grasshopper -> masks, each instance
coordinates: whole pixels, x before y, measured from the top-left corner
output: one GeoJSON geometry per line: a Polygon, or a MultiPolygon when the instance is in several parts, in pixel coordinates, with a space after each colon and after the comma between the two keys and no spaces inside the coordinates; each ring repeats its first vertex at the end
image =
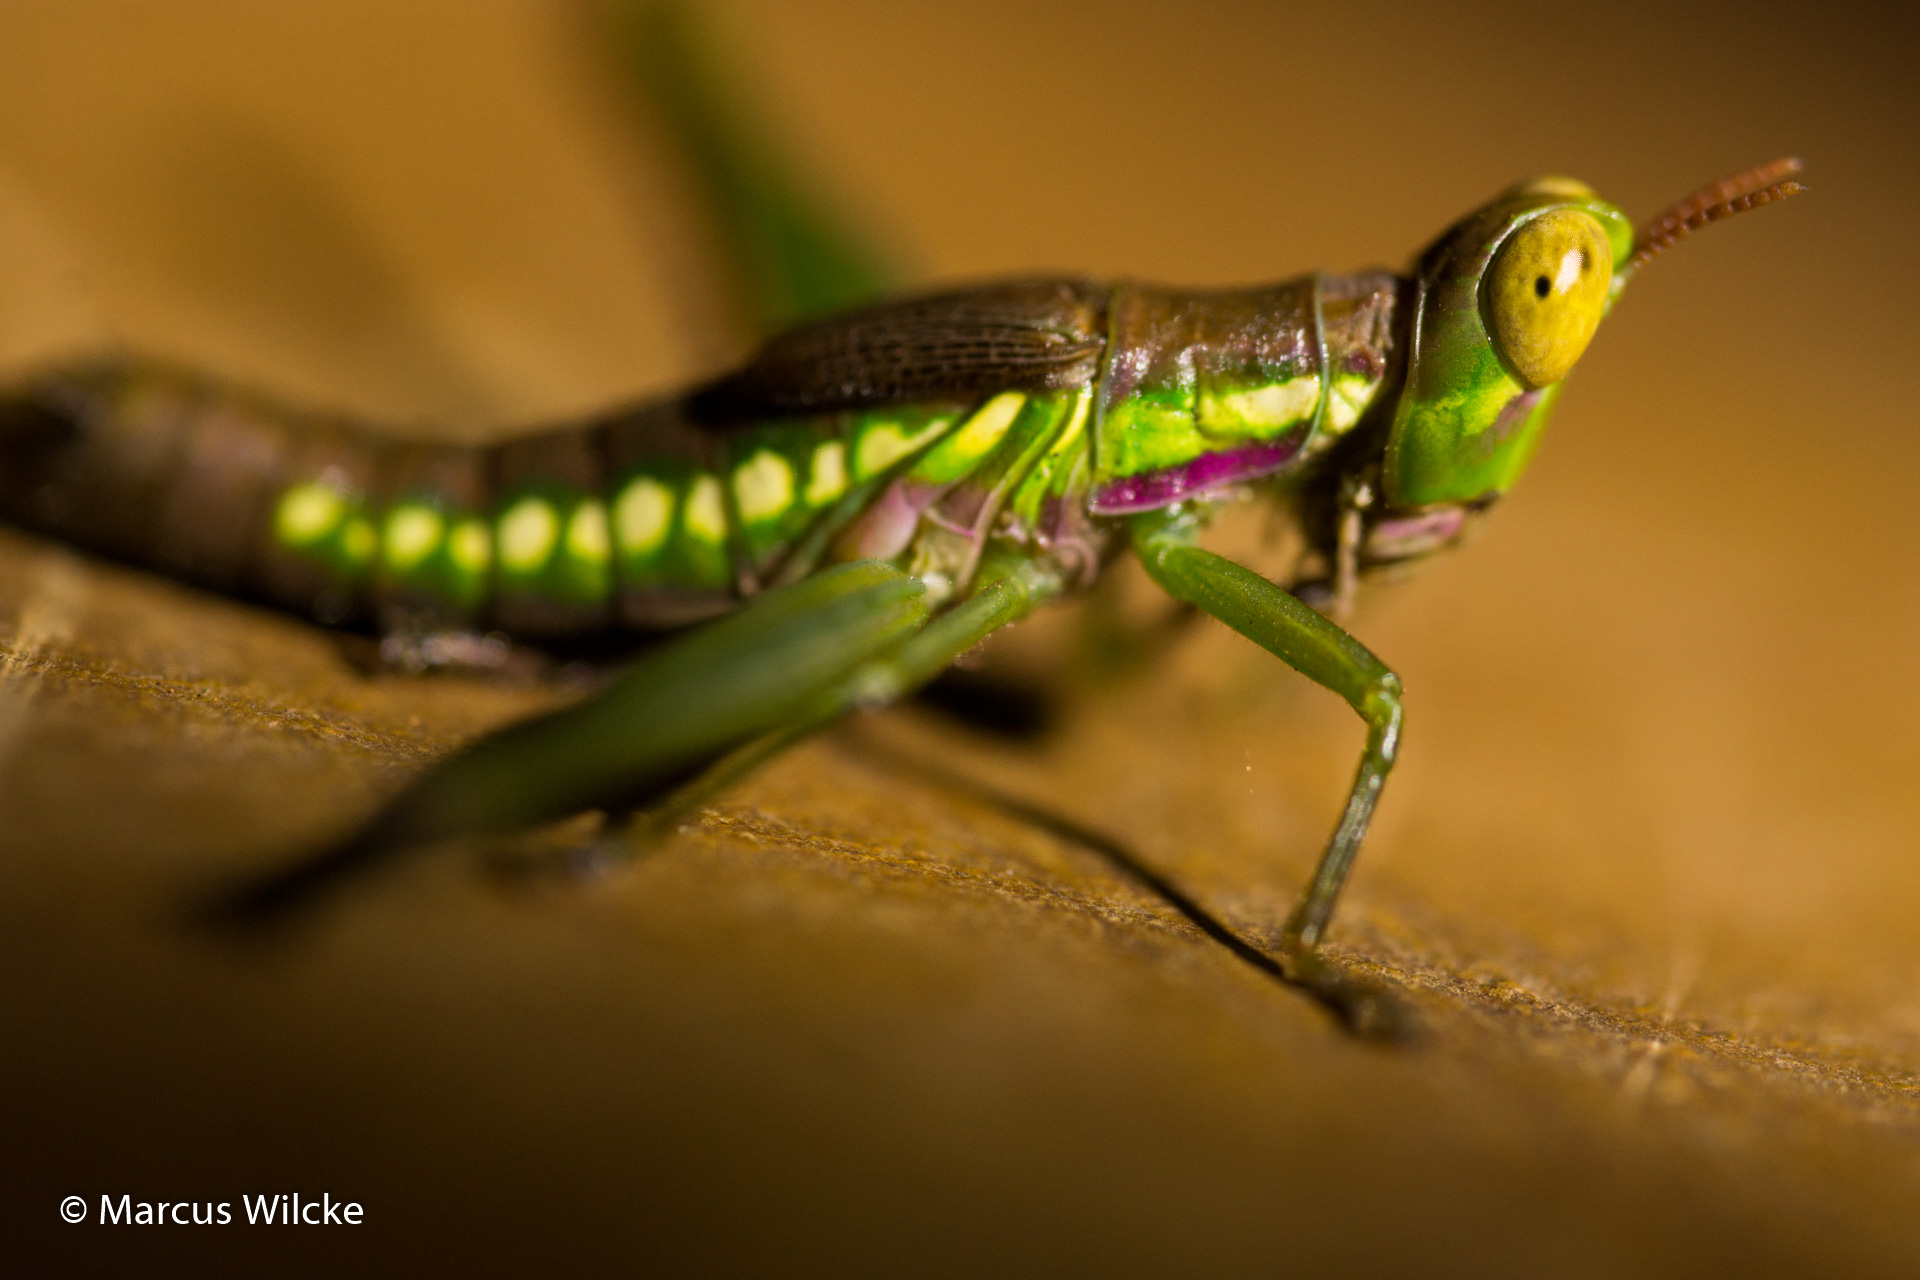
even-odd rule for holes
{"type": "Polygon", "coordinates": [[[1349,703],[1368,733],[1343,813],[1282,933],[1282,955],[1307,973],[1401,746],[1404,693],[1394,672],[1342,626],[1360,582],[1456,545],[1516,482],[1537,448],[1563,384],[1629,280],[1653,257],[1702,226],[1800,192],[1797,161],[1782,158],[1706,186],[1638,225],[1583,183],[1557,176],[1517,184],[1448,228],[1402,272],[1314,273],[1272,285],[1200,290],[1068,277],[1013,280],[859,306],[787,328],[733,372],[679,394],[476,447],[410,443],[372,427],[303,412],[189,373],[121,357],[41,373],[0,399],[0,516],[88,547],[307,613],[325,623],[372,622],[403,660],[482,651],[481,631],[543,641],[622,630],[667,636],[578,705],[505,727],[426,771],[355,832],[227,905],[253,914],[283,906],[402,850],[448,839],[502,836],[591,810],[633,814],[635,840],[856,708],[883,706],[916,691],[1001,627],[1091,584],[1129,550],[1168,596],[1224,623],[1349,703]],[[1207,523],[1227,505],[1263,502],[1295,527],[1306,554],[1278,583],[1198,545],[1207,523]]]}
{"type": "Polygon", "coordinates": [[[275,882],[273,894],[410,844],[518,830],[585,810],[708,796],[778,749],[848,713],[908,695],[999,628],[1091,582],[1128,549],[1167,594],[1223,622],[1352,705],[1369,734],[1343,814],[1282,936],[1289,952],[1319,944],[1400,745],[1404,718],[1399,678],[1339,623],[1363,578],[1451,547],[1507,493],[1534,454],[1563,383],[1626,284],[1653,256],[1703,225],[1800,192],[1796,160],[1777,160],[1704,187],[1638,227],[1581,182],[1551,177],[1519,184],[1450,227],[1403,273],[1312,274],[1255,288],[1196,290],[1068,278],[1014,281],[882,303],[801,325],[769,341],[738,371],[681,395],[482,448],[407,444],[357,426],[314,419],[190,376],[123,360],[47,375],[14,395],[0,424],[0,514],[83,544],[341,622],[358,615],[409,627],[482,628],[541,640],[616,627],[683,632],[578,706],[503,729],[430,771],[302,878],[275,882]],[[1295,579],[1279,584],[1196,544],[1208,521],[1228,503],[1274,503],[1310,548],[1295,579]]]}

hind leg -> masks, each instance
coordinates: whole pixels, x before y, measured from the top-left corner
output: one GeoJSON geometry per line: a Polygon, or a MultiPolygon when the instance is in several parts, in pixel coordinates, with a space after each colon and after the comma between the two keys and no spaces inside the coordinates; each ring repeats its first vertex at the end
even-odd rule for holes
{"type": "Polygon", "coordinates": [[[1023,617],[1062,588],[1058,576],[1029,560],[1010,560],[999,566],[999,573],[966,600],[890,648],[866,659],[840,680],[821,691],[797,718],[717,758],[704,770],[625,822],[617,837],[628,852],[645,843],[718,796],[789,747],[828,726],[856,708],[881,708],[912,694],[940,675],[958,658],[1000,628],[1023,617]]]}
{"type": "Polygon", "coordinates": [[[757,599],[737,612],[659,648],[629,666],[605,688],[571,707],[509,725],[431,768],[358,830],[331,848],[232,896],[219,910],[232,917],[262,916],[284,910],[417,846],[458,838],[487,838],[511,833],[593,809],[620,809],[652,803],[736,748],[785,725],[814,720],[829,693],[872,657],[892,649],[926,624],[922,586],[888,564],[867,561],[845,565],[757,599]]]}

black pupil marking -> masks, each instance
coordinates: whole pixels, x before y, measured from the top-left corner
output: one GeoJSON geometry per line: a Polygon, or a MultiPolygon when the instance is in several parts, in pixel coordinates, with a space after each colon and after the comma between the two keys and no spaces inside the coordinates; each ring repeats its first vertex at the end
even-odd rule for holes
{"type": "Polygon", "coordinates": [[[1537,277],[1534,283],[1534,291],[1539,298],[1544,299],[1549,295],[1551,288],[1551,280],[1544,274],[1537,277]]]}

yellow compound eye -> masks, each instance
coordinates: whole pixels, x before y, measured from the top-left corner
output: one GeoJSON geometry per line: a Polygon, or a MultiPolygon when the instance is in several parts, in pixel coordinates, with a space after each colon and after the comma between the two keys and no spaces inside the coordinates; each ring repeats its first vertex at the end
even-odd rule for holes
{"type": "Polygon", "coordinates": [[[1531,387],[1545,387],[1562,379],[1586,349],[1601,318],[1612,280],[1612,253],[1607,237],[1596,219],[1579,210],[1563,209],[1543,214],[1518,228],[1498,251],[1485,283],[1487,309],[1501,354],[1531,387]]]}

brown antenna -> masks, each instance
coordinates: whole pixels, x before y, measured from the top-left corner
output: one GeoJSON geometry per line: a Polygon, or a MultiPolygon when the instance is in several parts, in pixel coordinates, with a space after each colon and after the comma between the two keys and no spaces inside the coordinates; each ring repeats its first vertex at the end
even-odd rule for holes
{"type": "Polygon", "coordinates": [[[1639,226],[1626,268],[1630,272],[1702,226],[1808,190],[1802,183],[1782,179],[1801,170],[1802,162],[1796,158],[1782,157],[1706,185],[1639,226]]]}

